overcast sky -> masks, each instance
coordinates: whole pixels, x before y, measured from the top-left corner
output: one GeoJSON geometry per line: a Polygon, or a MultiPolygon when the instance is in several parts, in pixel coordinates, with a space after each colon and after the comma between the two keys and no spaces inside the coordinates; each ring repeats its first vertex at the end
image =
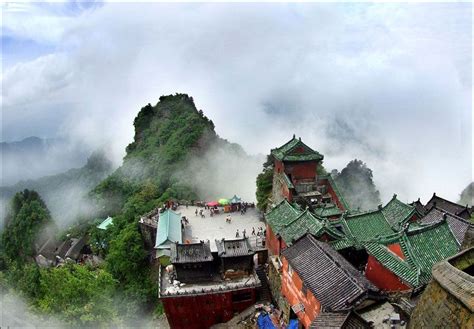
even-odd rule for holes
{"type": "Polygon", "coordinates": [[[241,144],[249,153],[268,153],[270,148],[283,144],[295,133],[309,145],[324,154],[326,167],[342,169],[349,160],[360,157],[372,168],[384,202],[395,192],[406,202],[421,197],[425,202],[434,191],[453,200],[472,179],[472,8],[470,3],[444,4],[334,4],[315,3],[285,4],[133,4],[73,2],[41,4],[3,4],[2,55],[2,141],[16,140],[33,135],[44,137],[64,136],[96,146],[107,145],[117,160],[124,156],[124,148],[133,138],[133,120],[139,109],[147,103],[156,104],[160,95],[182,92],[192,95],[198,107],[213,120],[219,136],[241,144]]]}

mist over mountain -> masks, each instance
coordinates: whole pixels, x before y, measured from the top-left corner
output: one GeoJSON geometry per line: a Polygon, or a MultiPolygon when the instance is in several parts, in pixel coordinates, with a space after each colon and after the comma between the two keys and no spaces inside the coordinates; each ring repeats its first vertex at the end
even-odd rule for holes
{"type": "Polygon", "coordinates": [[[357,159],[350,161],[339,173],[337,170],[333,170],[331,174],[335,180],[345,200],[349,205],[351,209],[367,210],[376,209],[381,202],[380,194],[373,180],[373,172],[363,161],[357,159]]]}
{"type": "Polygon", "coordinates": [[[214,130],[214,123],[205,116],[202,110],[197,110],[193,98],[183,93],[160,97],[160,102],[153,106],[149,104],[142,108],[134,120],[135,132],[134,141],[128,145],[122,166],[96,187],[93,192],[99,202],[104,203],[100,207],[106,209],[109,214],[120,209],[132,195],[148,192],[156,204],[169,198],[191,200],[225,197],[230,197],[234,194],[239,194],[250,201],[254,199],[255,180],[261,165],[261,157],[247,155],[241,146],[227,141],[219,137],[214,130]]]}
{"type": "Polygon", "coordinates": [[[407,202],[421,197],[425,203],[436,190],[454,200],[472,177],[472,5],[468,3],[419,3],[410,5],[391,3],[330,4],[326,3],[229,3],[220,5],[179,3],[96,3],[71,15],[69,5],[65,3],[43,5],[36,3],[4,6],[4,31],[11,42],[4,48],[3,101],[3,137],[13,140],[30,135],[43,136],[64,135],[97,148],[105,143],[114,155],[114,163],[122,162],[125,148],[135,136],[131,123],[138,108],[160,95],[184,91],[195,97],[197,108],[203,108],[215,124],[219,136],[240,144],[250,154],[266,153],[272,147],[283,144],[293,133],[297,133],[310,145],[326,156],[326,167],[342,169],[352,158],[364,159],[377,174],[375,180],[384,201],[394,193],[407,202]],[[26,42],[33,47],[18,54],[26,42]]]}
{"type": "Polygon", "coordinates": [[[3,206],[7,206],[10,198],[17,193],[25,189],[34,190],[39,193],[44,200],[51,212],[53,218],[62,226],[70,223],[82,216],[88,216],[96,211],[92,203],[87,200],[87,196],[90,190],[106,177],[112,171],[113,167],[111,162],[103,152],[96,151],[88,158],[86,163],[83,167],[71,169],[59,174],[41,177],[37,179],[23,180],[13,185],[0,187],[0,199],[3,206]]]}
{"type": "Polygon", "coordinates": [[[92,152],[89,147],[79,142],[72,142],[65,138],[57,138],[43,139],[35,136],[31,136],[18,141],[0,143],[0,152],[1,162],[0,166],[1,176],[0,186],[13,185],[21,180],[36,179],[43,176],[57,174],[72,168],[77,168],[85,164],[88,157],[92,152]]]}
{"type": "Polygon", "coordinates": [[[458,203],[462,205],[465,205],[474,206],[474,182],[471,182],[471,183],[467,185],[465,189],[461,192],[460,197],[458,203]]]}

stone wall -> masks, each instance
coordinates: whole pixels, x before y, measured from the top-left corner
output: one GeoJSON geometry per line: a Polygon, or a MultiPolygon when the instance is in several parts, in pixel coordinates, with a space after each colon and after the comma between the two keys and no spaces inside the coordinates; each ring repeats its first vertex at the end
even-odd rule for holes
{"type": "Polygon", "coordinates": [[[465,270],[474,264],[474,248],[471,248],[447,260],[437,264],[433,268],[433,278],[422,295],[413,313],[410,321],[409,328],[474,328],[474,277],[465,270]]]}
{"type": "Polygon", "coordinates": [[[281,266],[277,259],[277,256],[270,256],[269,259],[269,271],[268,275],[269,279],[269,284],[273,299],[276,303],[278,308],[283,312],[283,317],[286,322],[289,320],[289,311],[290,307],[285,299],[282,295],[281,290],[281,266]]]}

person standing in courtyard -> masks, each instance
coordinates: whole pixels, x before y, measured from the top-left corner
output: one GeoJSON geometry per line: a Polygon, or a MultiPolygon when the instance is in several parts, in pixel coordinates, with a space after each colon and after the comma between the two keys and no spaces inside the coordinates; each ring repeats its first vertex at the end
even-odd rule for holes
{"type": "Polygon", "coordinates": [[[236,237],[235,235],[236,238],[240,237],[239,231],[237,228],[236,233],[236,237]]]}

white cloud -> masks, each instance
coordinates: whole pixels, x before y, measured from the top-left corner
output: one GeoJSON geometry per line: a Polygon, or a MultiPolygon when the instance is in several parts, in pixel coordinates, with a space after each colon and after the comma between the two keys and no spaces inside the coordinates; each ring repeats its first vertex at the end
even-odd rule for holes
{"type": "MultiPolygon", "coordinates": [[[[44,118],[59,118],[58,130],[93,144],[110,144],[119,159],[133,136],[132,120],[141,106],[157,101],[160,95],[186,91],[214,122],[218,133],[223,137],[241,144],[252,153],[264,153],[284,142],[295,133],[325,154],[327,166],[341,168],[354,157],[368,161],[385,199],[396,191],[403,199],[428,198],[435,189],[453,200],[472,178],[471,89],[471,4],[428,4],[408,5],[386,4],[278,4],[110,4],[67,17],[67,22],[62,22],[63,15],[37,23],[37,11],[21,13],[32,16],[31,24],[25,29],[15,16],[5,21],[14,36],[35,38],[40,41],[56,43],[57,53],[26,63],[19,63],[4,72],[4,125],[13,124],[20,130],[22,114],[39,104],[44,118]]],[[[38,126],[42,127],[41,115],[36,115],[38,126]]]]}

